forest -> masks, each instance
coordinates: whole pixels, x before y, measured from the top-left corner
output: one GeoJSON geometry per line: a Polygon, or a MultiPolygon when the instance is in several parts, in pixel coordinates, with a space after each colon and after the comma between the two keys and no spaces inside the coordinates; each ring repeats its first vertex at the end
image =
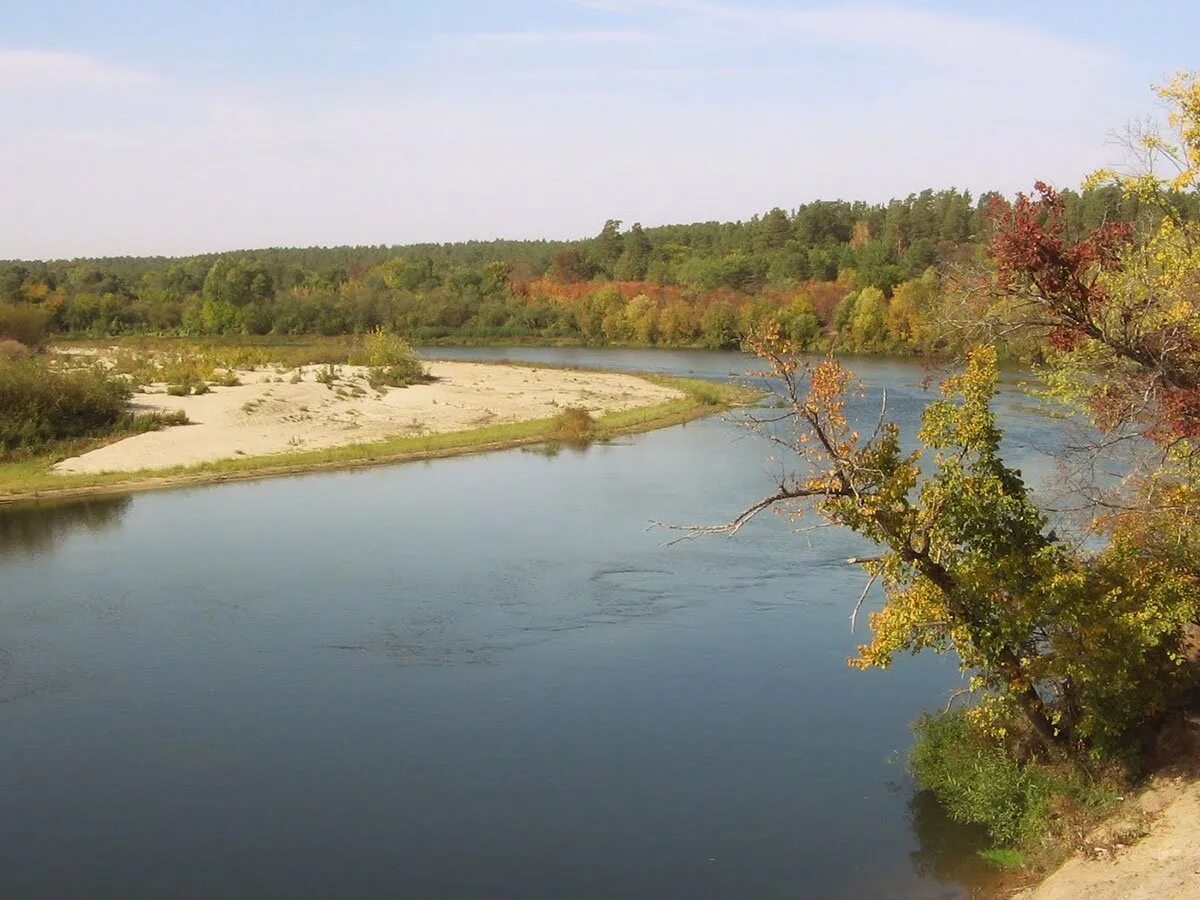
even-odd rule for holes
{"type": "MultiPolygon", "coordinates": [[[[1005,202],[999,194],[929,189],[886,204],[817,200],[789,212],[779,207],[741,222],[713,222],[645,228],[609,219],[593,238],[577,241],[473,241],[465,243],[256,250],[190,256],[0,262],[0,337],[20,341],[30,332],[93,337],[140,334],[207,336],[240,335],[362,334],[381,327],[419,343],[534,343],[733,348],[763,322],[776,322],[795,344],[811,350],[932,354],[960,349],[964,341],[942,309],[960,281],[983,266],[991,209],[1005,202]]],[[[1107,222],[1129,222],[1148,233],[1162,218],[1158,207],[1106,184],[1063,194],[1066,234],[1076,238],[1107,222]]],[[[1173,201],[1188,219],[1200,219],[1200,201],[1183,192],[1173,201]]],[[[1037,347],[1001,348],[1025,356],[1037,347]]]]}

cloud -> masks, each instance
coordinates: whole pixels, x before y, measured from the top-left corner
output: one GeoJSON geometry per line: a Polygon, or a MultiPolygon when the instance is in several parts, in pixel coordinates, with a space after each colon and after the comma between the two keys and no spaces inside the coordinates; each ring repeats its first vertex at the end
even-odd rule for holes
{"type": "Polygon", "coordinates": [[[23,212],[0,223],[0,256],[183,252],[252,246],[433,241],[495,236],[568,237],[594,233],[607,217],[650,223],[735,218],[820,197],[883,200],[928,186],[1015,191],[1041,178],[1066,185],[1110,160],[1103,144],[1107,130],[1141,108],[1140,94],[1122,93],[1105,53],[1028,24],[888,5],[840,4],[805,10],[736,6],[732,0],[590,0],[595,11],[584,24],[455,37],[422,33],[422,54],[407,67],[385,64],[318,90],[294,73],[254,81],[158,78],[87,55],[0,50],[0,96],[21,126],[0,147],[8,203],[23,212]]]}
{"type": "Polygon", "coordinates": [[[467,40],[471,41],[500,44],[544,45],[615,44],[643,43],[651,40],[652,36],[645,31],[632,29],[592,29],[568,31],[538,31],[482,33],[467,36],[467,40]]]}
{"type": "Polygon", "coordinates": [[[135,69],[110,63],[87,55],[70,52],[20,49],[12,50],[0,50],[0,91],[18,91],[46,89],[76,88],[110,90],[142,86],[150,83],[154,80],[148,73],[135,69]]]}
{"type": "Polygon", "coordinates": [[[723,43],[743,42],[760,43],[785,41],[841,47],[867,47],[894,54],[902,54],[915,61],[963,69],[992,77],[1001,74],[1017,79],[1039,77],[1046,70],[1095,72],[1113,62],[1105,51],[1081,42],[1047,35],[1032,28],[999,20],[908,8],[886,3],[843,3],[800,10],[775,7],[736,6],[705,0],[579,0],[579,4],[599,12],[629,16],[665,15],[672,20],[662,24],[661,38],[719,39],[723,43]]]}

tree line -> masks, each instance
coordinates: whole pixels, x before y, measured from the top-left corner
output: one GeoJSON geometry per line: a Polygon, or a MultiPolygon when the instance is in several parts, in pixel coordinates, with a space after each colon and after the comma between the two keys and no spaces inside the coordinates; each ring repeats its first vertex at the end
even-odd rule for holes
{"type": "MultiPolygon", "coordinates": [[[[462,243],[261,250],[190,256],[1,262],[0,304],[42,317],[55,333],[101,337],[132,333],[189,334],[350,334],[385,328],[419,342],[540,342],[733,348],[766,319],[778,322],[793,340],[811,349],[830,347],[858,352],[931,352],[955,340],[935,325],[952,273],[979,261],[988,226],[986,211],[998,195],[928,190],[885,204],[820,200],[789,211],[777,208],[745,221],[645,227],[608,220],[594,238],[578,241],[475,241],[462,243]]],[[[1110,220],[1155,226],[1158,209],[1108,185],[1063,195],[1067,233],[1078,237],[1110,220]]],[[[1181,194],[1178,205],[1190,218],[1200,218],[1196,198],[1181,194]]]]}

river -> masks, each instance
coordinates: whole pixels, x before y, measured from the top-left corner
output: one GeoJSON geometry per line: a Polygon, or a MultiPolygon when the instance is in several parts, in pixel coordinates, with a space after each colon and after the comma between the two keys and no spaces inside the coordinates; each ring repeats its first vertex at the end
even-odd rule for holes
{"type": "MultiPolygon", "coordinates": [[[[973,832],[950,824],[912,786],[901,761],[915,716],[943,704],[960,679],[950,658],[903,659],[887,672],[857,672],[844,663],[864,634],[851,634],[848,616],[864,577],[843,560],[863,548],[851,535],[830,528],[796,534],[782,520],[763,516],[734,539],[711,537],[669,546],[649,522],[721,522],[770,488],[769,447],[720,416],[577,451],[513,451],[385,467],[0,510],[0,896],[16,898],[730,898],[964,898],[980,876],[973,832]]],[[[575,364],[718,377],[745,370],[750,361],[733,353],[437,348],[434,356],[575,364]]],[[[890,413],[910,431],[929,394],[919,364],[865,359],[854,363],[874,402],[886,386],[890,413]]],[[[1045,472],[1058,433],[1053,420],[1028,415],[1011,386],[999,400],[1011,454],[1031,473],[1045,472]]]]}

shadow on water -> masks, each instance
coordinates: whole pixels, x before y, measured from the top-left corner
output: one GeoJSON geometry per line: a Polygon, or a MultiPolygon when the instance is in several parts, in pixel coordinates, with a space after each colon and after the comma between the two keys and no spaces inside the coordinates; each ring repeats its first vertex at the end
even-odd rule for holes
{"type": "Polygon", "coordinates": [[[996,874],[978,854],[992,846],[984,827],[954,822],[929,791],[916,791],[908,801],[908,815],[911,830],[919,845],[910,857],[914,871],[921,879],[959,885],[972,895],[995,880],[996,874]]]}
{"type": "Polygon", "coordinates": [[[0,506],[0,559],[26,555],[34,556],[52,553],[61,542],[71,534],[82,530],[93,533],[119,526],[133,499],[127,496],[45,503],[25,504],[6,508],[0,506]]]}

